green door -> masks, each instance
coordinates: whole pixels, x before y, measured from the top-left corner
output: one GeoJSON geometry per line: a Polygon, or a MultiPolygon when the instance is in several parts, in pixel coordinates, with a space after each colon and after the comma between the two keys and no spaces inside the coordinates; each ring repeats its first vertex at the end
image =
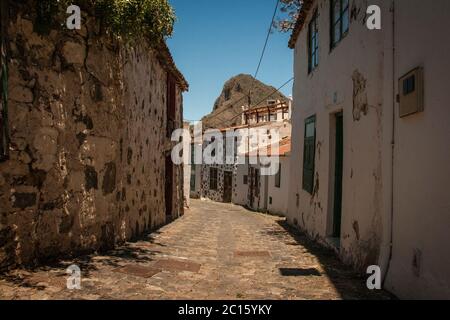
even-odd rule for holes
{"type": "Polygon", "coordinates": [[[335,175],[334,198],[334,207],[333,230],[333,237],[340,238],[341,234],[342,203],[342,192],[343,170],[343,113],[338,113],[335,117],[336,132],[335,151],[335,175]]]}

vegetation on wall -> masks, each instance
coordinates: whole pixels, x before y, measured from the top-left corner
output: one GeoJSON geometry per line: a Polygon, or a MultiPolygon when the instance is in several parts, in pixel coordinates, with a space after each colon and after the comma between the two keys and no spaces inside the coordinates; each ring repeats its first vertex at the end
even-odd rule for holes
{"type": "Polygon", "coordinates": [[[176,17],[173,9],[167,0],[37,0],[37,31],[44,33],[48,32],[53,25],[65,25],[65,21],[59,21],[62,16],[67,17],[66,9],[73,4],[77,5],[94,13],[96,17],[101,20],[104,30],[112,34],[128,40],[144,37],[151,39],[161,39],[172,36],[173,27],[176,17]]]}
{"type": "Polygon", "coordinates": [[[280,0],[280,12],[281,14],[274,23],[275,28],[282,32],[290,32],[293,30],[303,3],[303,0],[280,0]]]}

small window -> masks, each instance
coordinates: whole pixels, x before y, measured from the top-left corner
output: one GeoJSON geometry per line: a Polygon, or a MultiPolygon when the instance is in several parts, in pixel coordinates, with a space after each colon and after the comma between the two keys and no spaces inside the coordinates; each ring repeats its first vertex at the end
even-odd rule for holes
{"type": "Polygon", "coordinates": [[[271,197],[269,197],[269,204],[272,205],[273,203],[273,198],[271,197]]]}
{"type": "Polygon", "coordinates": [[[414,92],[415,90],[415,75],[411,75],[410,77],[406,78],[403,82],[403,95],[407,95],[414,92]]]}
{"type": "Polygon", "coordinates": [[[330,19],[331,29],[330,33],[331,37],[331,49],[333,49],[342,39],[347,33],[349,29],[349,0],[330,0],[331,10],[330,19]]]}
{"type": "Polygon", "coordinates": [[[218,186],[217,182],[218,178],[218,169],[216,168],[210,168],[210,173],[209,177],[210,187],[211,190],[217,190],[217,186],[218,186]]]}
{"type": "Polygon", "coordinates": [[[304,143],[303,166],[303,189],[313,195],[314,185],[315,158],[316,127],[316,117],[312,116],[305,121],[305,132],[304,143]]]}
{"type": "Polygon", "coordinates": [[[248,184],[248,175],[244,175],[243,178],[243,184],[246,185],[248,184]]]}
{"type": "MultiPolygon", "coordinates": [[[[308,73],[312,72],[319,64],[319,42],[318,25],[318,16],[316,11],[313,16],[309,24],[308,37],[308,73]]],[[[284,113],[283,116],[284,118],[284,113]]]]}
{"type": "Polygon", "coordinates": [[[281,186],[281,164],[279,164],[279,168],[277,173],[275,177],[275,186],[276,188],[280,188],[281,186]]]}
{"type": "Polygon", "coordinates": [[[277,121],[277,113],[270,113],[270,121],[277,121]]]}

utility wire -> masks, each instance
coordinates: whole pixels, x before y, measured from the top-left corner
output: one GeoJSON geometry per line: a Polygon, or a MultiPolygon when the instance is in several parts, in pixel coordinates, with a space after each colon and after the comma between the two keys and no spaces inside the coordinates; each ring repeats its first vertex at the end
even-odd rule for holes
{"type": "MultiPolygon", "coordinates": [[[[265,41],[256,70],[254,75],[249,93],[236,101],[232,104],[234,105],[247,98],[249,99],[249,106],[251,103],[251,93],[254,87],[254,84],[260,69],[267,47],[268,43],[271,33],[278,9],[280,0],[276,0],[276,4],[272,18],[270,24],[265,41]]],[[[221,114],[228,110],[228,108],[224,108],[223,110],[218,113],[217,112],[214,116],[216,117],[221,114]]],[[[231,110],[234,111],[234,109],[231,110]]]]}
{"type": "Polygon", "coordinates": [[[276,14],[278,10],[279,2],[281,0],[277,0],[274,12],[272,18],[267,34],[263,49],[261,55],[256,71],[254,77],[256,79],[260,69],[265,53],[268,43],[269,38],[273,27],[274,21],[276,17],[276,14]]]}
{"type": "MultiPolygon", "coordinates": [[[[293,77],[287,81],[282,85],[278,88],[273,91],[268,95],[262,99],[256,104],[251,107],[250,109],[252,109],[258,106],[269,98],[274,94],[278,92],[284,87],[294,80],[294,77],[293,77]]],[[[238,114],[233,118],[229,120],[224,121],[220,123],[219,124],[219,125],[226,122],[231,122],[236,119],[247,111],[246,109],[245,111],[241,112],[238,114]]],[[[218,127],[217,125],[216,127],[218,127]]]]}

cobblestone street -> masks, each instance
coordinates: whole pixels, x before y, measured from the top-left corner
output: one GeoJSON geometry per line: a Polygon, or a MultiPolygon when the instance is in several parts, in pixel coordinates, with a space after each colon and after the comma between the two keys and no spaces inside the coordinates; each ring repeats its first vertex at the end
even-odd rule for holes
{"type": "Polygon", "coordinates": [[[238,206],[193,200],[190,208],[182,218],[148,236],[145,240],[129,244],[103,255],[89,255],[70,261],[64,261],[30,270],[16,270],[0,277],[0,299],[7,299],[376,299],[390,297],[383,292],[372,293],[365,288],[365,279],[356,276],[337,261],[333,254],[313,244],[299,234],[290,232],[283,219],[252,212],[238,206]],[[67,290],[65,269],[72,264],[77,264],[82,270],[82,290],[67,290]]]}

